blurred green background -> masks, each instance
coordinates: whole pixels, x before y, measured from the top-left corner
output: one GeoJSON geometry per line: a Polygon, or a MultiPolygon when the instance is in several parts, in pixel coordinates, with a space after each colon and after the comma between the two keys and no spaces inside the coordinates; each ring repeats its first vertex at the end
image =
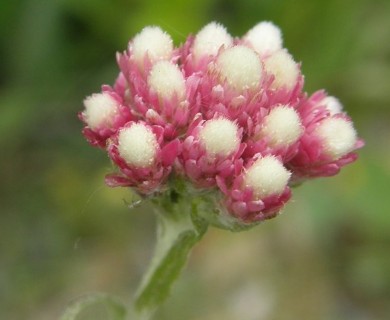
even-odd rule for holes
{"type": "MultiPolygon", "coordinates": [[[[212,228],[195,250],[186,269],[168,301],[154,318],[160,320],[227,320],[352,319],[356,320],[389,319],[390,315],[390,66],[390,1],[354,0],[289,1],[275,0],[192,0],[188,1],[106,0],[3,0],[0,4],[0,319],[23,319],[36,320],[57,319],[69,301],[87,292],[102,291],[116,294],[124,301],[130,300],[153,249],[155,220],[146,205],[131,211],[125,205],[133,198],[128,189],[110,189],[103,184],[104,176],[111,168],[106,154],[87,145],[80,132],[82,126],[75,115],[81,110],[83,97],[99,90],[101,83],[112,83],[116,75],[115,51],[124,51],[129,39],[147,25],[161,25],[179,45],[189,33],[195,33],[212,19],[223,23],[233,35],[240,36],[260,20],[271,20],[283,29],[285,45],[302,65],[308,93],[323,87],[342,101],[367,145],[360,152],[360,160],[342,171],[337,177],[313,181],[295,190],[294,198],[281,216],[247,232],[234,234],[212,228]]],[[[103,312],[90,311],[85,312],[79,319],[105,319],[103,312]]]]}

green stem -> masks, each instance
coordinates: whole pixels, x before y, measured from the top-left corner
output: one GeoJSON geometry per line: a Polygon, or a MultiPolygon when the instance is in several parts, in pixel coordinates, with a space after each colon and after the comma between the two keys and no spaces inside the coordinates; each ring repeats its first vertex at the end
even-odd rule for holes
{"type": "Polygon", "coordinates": [[[149,319],[158,306],[162,304],[169,295],[172,286],[186,262],[189,254],[194,245],[200,240],[207,229],[208,223],[199,215],[196,198],[192,199],[179,194],[173,190],[169,195],[159,199],[156,205],[156,210],[158,221],[157,237],[155,251],[149,267],[137,291],[135,303],[135,310],[139,319],[149,319]]]}
{"type": "Polygon", "coordinates": [[[157,235],[155,252],[148,269],[137,291],[134,307],[129,309],[113,296],[105,294],[89,294],[79,299],[70,305],[62,316],[60,320],[76,320],[79,314],[85,309],[95,304],[105,304],[108,308],[110,319],[117,320],[147,320],[151,318],[155,310],[168,298],[171,287],[185,265],[189,254],[194,245],[201,239],[208,227],[208,223],[200,213],[205,209],[200,197],[192,197],[182,190],[178,193],[173,187],[171,191],[153,200],[158,221],[157,235]]]}

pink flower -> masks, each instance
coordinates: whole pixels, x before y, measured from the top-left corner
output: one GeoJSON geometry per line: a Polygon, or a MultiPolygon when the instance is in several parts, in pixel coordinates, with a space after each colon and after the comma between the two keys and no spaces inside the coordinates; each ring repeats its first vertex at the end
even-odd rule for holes
{"type": "Polygon", "coordinates": [[[266,157],[255,156],[248,164],[244,170],[236,176],[231,186],[227,185],[223,179],[218,178],[218,184],[221,190],[226,196],[225,203],[231,213],[245,223],[260,221],[274,217],[289,199],[291,194],[288,184],[291,174],[283,165],[281,161],[273,156],[264,156],[266,157]]]}
{"type": "Polygon", "coordinates": [[[172,165],[179,151],[180,144],[177,139],[165,144],[163,128],[156,126],[151,126],[141,122],[129,122],[114,135],[109,141],[107,151],[113,162],[120,168],[121,174],[111,174],[106,177],[106,183],[111,186],[128,186],[133,187],[142,194],[149,194],[159,190],[172,169],[172,165]]]}
{"type": "Polygon", "coordinates": [[[200,115],[191,125],[182,145],[182,151],[179,158],[182,169],[195,186],[205,188],[216,186],[216,178],[220,177],[224,179],[228,179],[241,170],[243,162],[240,158],[245,147],[245,144],[241,143],[242,135],[242,129],[237,128],[237,124],[225,118],[217,118],[203,121],[200,115]]]}
{"type": "Polygon", "coordinates": [[[271,22],[264,21],[259,23],[247,32],[243,37],[242,42],[246,45],[254,49],[262,58],[266,58],[270,55],[281,49],[283,43],[282,37],[281,30],[271,22]]]}
{"type": "Polygon", "coordinates": [[[102,92],[88,96],[84,102],[85,109],[78,115],[85,125],[83,132],[90,144],[106,149],[118,171],[105,177],[107,185],[131,187],[143,196],[161,197],[172,188],[186,196],[196,195],[214,213],[222,207],[219,219],[229,218],[222,225],[229,227],[229,220],[244,226],[276,216],[291,196],[291,186],[310,178],[335,175],[343,166],[357,159],[356,150],[364,144],[358,137],[352,122],[337,99],[320,90],[309,97],[303,90],[304,80],[300,65],[284,47],[280,29],[270,22],[261,22],[251,29],[241,38],[233,38],[222,25],[212,21],[193,36],[189,36],[182,46],[175,47],[170,36],[159,27],[146,27],[130,41],[126,52],[116,54],[119,71],[113,87],[103,86],[102,92]]]}
{"type": "Polygon", "coordinates": [[[103,86],[102,93],[94,94],[86,98],[84,101],[85,110],[79,114],[79,118],[86,124],[85,128],[83,129],[83,133],[91,145],[104,148],[106,145],[106,140],[122,126],[133,118],[130,108],[123,103],[123,99],[112,89],[108,86],[103,86]]]}
{"type": "Polygon", "coordinates": [[[233,38],[227,31],[225,27],[215,22],[211,22],[200,30],[195,37],[190,36],[182,47],[181,54],[181,58],[184,62],[183,67],[186,75],[190,75],[196,72],[207,72],[208,64],[213,61],[218,54],[220,50],[230,48],[233,44],[233,38]]]}
{"type": "Polygon", "coordinates": [[[308,178],[323,176],[331,176],[336,174],[340,171],[341,167],[354,161],[357,159],[357,155],[354,151],[364,145],[363,141],[358,138],[350,118],[344,113],[335,113],[334,110],[330,110],[328,104],[329,100],[324,91],[318,91],[309,98],[302,101],[298,109],[302,119],[305,131],[300,140],[300,145],[297,154],[289,161],[287,165],[293,172],[293,181],[301,181],[308,178]]]}
{"type": "Polygon", "coordinates": [[[265,94],[267,98],[267,104],[271,105],[278,104],[288,104],[292,106],[296,106],[302,98],[302,89],[305,82],[300,70],[300,65],[296,63],[286,49],[281,49],[271,54],[263,60],[264,62],[264,67],[266,75],[265,80],[265,94]]]}
{"type": "Polygon", "coordinates": [[[275,105],[268,109],[264,108],[257,113],[252,131],[248,138],[246,150],[244,154],[245,157],[252,156],[256,154],[260,154],[264,156],[269,154],[281,157],[283,161],[287,161],[290,159],[297,153],[299,145],[299,140],[304,131],[301,121],[301,119],[295,108],[288,105],[275,105]]]}
{"type": "MultiPolygon", "coordinates": [[[[135,113],[142,119],[149,123],[164,127],[164,133],[168,139],[175,137],[184,132],[189,123],[198,111],[201,102],[197,91],[199,83],[199,77],[194,74],[186,78],[176,61],[178,56],[174,56],[174,50],[165,50],[169,42],[160,40],[162,48],[157,48],[156,50],[162,51],[164,55],[151,54],[150,50],[145,50],[142,59],[137,46],[145,47],[140,41],[135,41],[130,43],[128,53],[118,54],[117,58],[123,79],[116,83],[125,100],[129,101],[132,105],[135,113]],[[152,60],[150,56],[154,57],[152,60]]],[[[147,28],[138,36],[140,38],[147,28]]],[[[155,38],[161,33],[158,31],[155,38]]]]}
{"type": "Polygon", "coordinates": [[[241,45],[237,45],[226,49],[222,48],[214,59],[209,63],[207,72],[202,78],[200,88],[202,103],[201,112],[206,119],[211,119],[217,114],[238,122],[238,124],[244,128],[248,126],[248,122],[256,113],[264,103],[262,86],[264,81],[263,66],[260,58],[251,48],[241,45]]]}

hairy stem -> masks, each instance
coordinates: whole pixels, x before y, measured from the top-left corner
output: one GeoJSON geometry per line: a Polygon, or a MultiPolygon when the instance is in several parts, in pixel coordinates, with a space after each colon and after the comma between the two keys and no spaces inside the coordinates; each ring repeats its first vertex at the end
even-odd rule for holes
{"type": "Polygon", "coordinates": [[[207,229],[207,222],[199,216],[196,198],[192,199],[181,195],[174,190],[166,196],[160,198],[156,204],[156,210],[158,221],[157,237],[155,251],[149,267],[137,291],[135,303],[135,311],[138,315],[139,320],[149,319],[158,306],[166,300],[169,295],[171,287],[185,265],[189,254],[194,245],[200,240],[207,229]]]}

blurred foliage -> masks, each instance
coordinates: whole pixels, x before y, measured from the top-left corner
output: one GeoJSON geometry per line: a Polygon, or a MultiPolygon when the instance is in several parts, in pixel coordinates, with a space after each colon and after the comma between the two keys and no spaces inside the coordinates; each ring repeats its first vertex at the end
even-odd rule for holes
{"type": "MultiPolygon", "coordinates": [[[[296,0],[240,0],[155,1],[143,0],[5,0],[0,3],[0,205],[0,319],[56,319],[70,300],[88,291],[111,292],[129,300],[151,253],[154,237],[154,218],[145,206],[130,211],[125,205],[135,197],[129,190],[110,189],[103,184],[103,175],[111,170],[106,154],[88,146],[80,133],[81,125],[76,116],[86,95],[98,91],[101,84],[112,82],[116,75],[115,52],[126,49],[127,41],[148,24],[159,25],[171,34],[177,45],[212,19],[221,22],[235,35],[241,35],[258,21],[271,20],[282,28],[286,46],[302,65],[306,80],[306,90],[310,92],[323,87],[342,101],[367,145],[360,153],[361,159],[334,178],[314,181],[295,190],[294,201],[286,207],[285,214],[246,233],[233,234],[212,229],[195,251],[188,267],[170,299],[155,319],[233,319],[253,320],[270,319],[388,319],[390,294],[390,201],[388,196],[390,177],[390,41],[390,2],[386,0],[296,0]]],[[[96,314],[83,318],[99,319],[96,314]]]]}

